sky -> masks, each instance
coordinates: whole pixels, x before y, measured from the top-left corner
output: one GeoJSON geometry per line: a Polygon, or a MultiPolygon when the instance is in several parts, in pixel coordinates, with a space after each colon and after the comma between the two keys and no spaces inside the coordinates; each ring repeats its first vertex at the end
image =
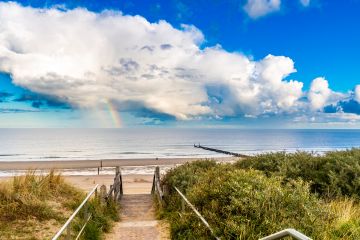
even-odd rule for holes
{"type": "Polygon", "coordinates": [[[333,1],[317,0],[198,0],[137,1],[131,0],[90,1],[29,1],[0,1],[0,127],[93,127],[97,128],[146,127],[204,127],[255,128],[360,128],[360,27],[360,0],[333,1]]]}

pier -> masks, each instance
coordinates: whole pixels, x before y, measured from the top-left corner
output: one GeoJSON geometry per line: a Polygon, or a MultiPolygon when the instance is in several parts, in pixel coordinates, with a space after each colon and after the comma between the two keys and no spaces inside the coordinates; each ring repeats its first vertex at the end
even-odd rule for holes
{"type": "Polygon", "coordinates": [[[194,144],[195,149],[196,148],[200,148],[206,150],[215,152],[224,154],[229,155],[231,155],[237,157],[244,157],[242,158],[250,157],[248,155],[237,153],[226,151],[218,149],[207,147],[203,146],[199,144],[198,145],[194,144]]]}

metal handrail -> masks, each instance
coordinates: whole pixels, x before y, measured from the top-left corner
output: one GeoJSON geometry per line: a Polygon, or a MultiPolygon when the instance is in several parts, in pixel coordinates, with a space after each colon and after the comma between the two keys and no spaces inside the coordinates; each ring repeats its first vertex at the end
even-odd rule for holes
{"type": "Polygon", "coordinates": [[[156,195],[158,199],[160,207],[164,206],[163,205],[163,201],[164,195],[160,185],[160,169],[158,165],[155,169],[153,180],[153,183],[151,193],[156,195]]]}
{"type": "Polygon", "coordinates": [[[268,236],[260,239],[261,240],[274,240],[283,238],[287,236],[290,236],[298,240],[310,240],[312,239],[294,229],[289,228],[278,232],[268,236]]]}
{"type": "MultiPolygon", "coordinates": [[[[79,206],[69,218],[59,231],[56,234],[52,239],[53,240],[57,240],[67,228],[68,235],[67,238],[68,240],[70,236],[70,225],[73,220],[75,217],[87,202],[90,198],[96,191],[98,187],[98,183],[89,193],[83,201],[79,206]]],[[[85,223],[86,224],[88,221],[85,223]]]]}
{"type": "Polygon", "coordinates": [[[210,226],[208,222],[205,219],[198,211],[190,202],[181,192],[178,188],[174,187],[175,189],[182,198],[190,207],[194,212],[200,219],[204,225],[208,228],[212,235],[215,239],[220,240],[220,238],[216,236],[213,230],[210,226]]]}

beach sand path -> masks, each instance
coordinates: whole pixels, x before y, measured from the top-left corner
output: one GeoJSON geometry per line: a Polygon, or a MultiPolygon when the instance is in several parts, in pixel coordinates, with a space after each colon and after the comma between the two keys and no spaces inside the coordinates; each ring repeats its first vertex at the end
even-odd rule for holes
{"type": "Polygon", "coordinates": [[[120,202],[121,209],[120,210],[120,221],[115,224],[110,233],[106,235],[106,240],[166,240],[170,239],[169,234],[169,230],[165,222],[157,220],[154,206],[153,197],[150,193],[151,189],[151,180],[150,176],[145,177],[141,176],[137,177],[133,176],[132,177],[124,176],[124,194],[120,202]]]}

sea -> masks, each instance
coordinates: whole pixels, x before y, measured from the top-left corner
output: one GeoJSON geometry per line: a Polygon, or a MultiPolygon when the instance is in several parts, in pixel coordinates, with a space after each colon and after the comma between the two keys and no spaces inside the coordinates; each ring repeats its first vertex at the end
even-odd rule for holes
{"type": "Polygon", "coordinates": [[[123,129],[0,129],[0,161],[42,161],[57,160],[61,161],[76,160],[134,159],[145,158],[186,158],[190,157],[203,158],[221,157],[225,155],[193,147],[195,143],[228,151],[250,155],[267,152],[282,151],[290,152],[301,151],[313,152],[317,154],[322,154],[327,151],[348,149],[360,147],[360,130],[347,129],[343,130],[313,129],[285,129],[281,130],[265,129],[210,129],[206,128],[198,129],[192,128],[188,129],[178,128],[127,128],[123,129]]]}

